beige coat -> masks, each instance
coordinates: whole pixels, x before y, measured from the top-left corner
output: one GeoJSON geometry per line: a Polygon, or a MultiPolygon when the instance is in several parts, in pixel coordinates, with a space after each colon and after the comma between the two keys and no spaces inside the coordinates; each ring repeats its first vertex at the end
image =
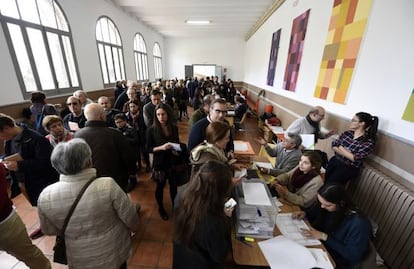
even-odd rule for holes
{"type": "Polygon", "coordinates": [[[318,175],[305,184],[300,188],[295,191],[293,190],[294,188],[291,183],[293,172],[299,167],[297,166],[288,172],[277,176],[277,181],[282,185],[287,186],[289,192],[287,193],[286,200],[303,208],[307,208],[311,206],[315,202],[317,198],[317,192],[322,185],[323,185],[323,181],[320,175],[318,175]]]}
{"type": "MultiPolygon", "coordinates": [[[[83,195],[70,220],[65,234],[67,258],[69,268],[81,268],[118,269],[128,258],[131,244],[130,231],[135,231],[138,227],[139,218],[135,206],[112,178],[102,177],[97,179],[91,184],[83,195]]],[[[78,174],[69,176],[61,175],[60,181],[45,188],[39,196],[38,205],[39,214],[42,231],[49,235],[55,235],[62,226],[65,218],[76,197],[83,186],[91,177],[96,175],[96,171],[93,167],[84,170],[78,174]]]]}

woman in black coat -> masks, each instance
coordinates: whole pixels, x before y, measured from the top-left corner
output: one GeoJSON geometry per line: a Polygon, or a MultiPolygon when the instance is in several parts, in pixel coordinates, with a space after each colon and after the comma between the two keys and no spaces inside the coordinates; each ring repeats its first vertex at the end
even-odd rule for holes
{"type": "Polygon", "coordinates": [[[153,178],[157,183],[155,195],[159,210],[160,217],[164,220],[168,220],[168,215],[163,204],[163,190],[168,179],[170,191],[170,197],[173,205],[177,191],[177,187],[175,175],[173,168],[173,160],[176,154],[173,148],[173,143],[179,143],[178,128],[173,122],[173,115],[170,114],[171,109],[168,108],[166,104],[161,103],[155,107],[155,115],[153,125],[148,129],[146,134],[147,148],[148,152],[154,154],[153,163],[153,178]]]}

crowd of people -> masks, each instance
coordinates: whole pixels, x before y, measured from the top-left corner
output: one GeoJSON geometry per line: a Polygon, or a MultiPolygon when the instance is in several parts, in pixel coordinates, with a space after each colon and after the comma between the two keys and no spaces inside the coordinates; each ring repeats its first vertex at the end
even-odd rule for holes
{"type": "MultiPolygon", "coordinates": [[[[11,198],[22,192],[31,204],[38,207],[41,227],[29,236],[33,239],[45,234],[54,235],[59,233],[69,209],[81,188],[92,178],[96,178],[87,189],[75,212],[65,233],[69,268],[125,268],[131,241],[130,234],[138,229],[140,206],[132,203],[126,194],[136,187],[140,171],[150,172],[156,185],[155,196],[160,217],[166,221],[170,218],[163,201],[164,189],[168,181],[170,197],[174,209],[173,268],[220,268],[230,248],[230,218],[234,208],[224,208],[225,202],[232,196],[232,189],[242,179],[234,177],[234,171],[246,168],[234,158],[234,146],[231,128],[226,118],[229,103],[235,105],[239,119],[248,110],[244,100],[237,92],[231,79],[220,84],[217,77],[210,79],[171,80],[164,83],[144,84],[139,92],[137,83],[120,81],[116,85],[114,92],[115,100],[107,96],[100,96],[95,104],[84,91],[77,91],[66,99],[67,113],[61,116],[53,105],[47,104],[45,94],[36,92],[32,93],[33,125],[27,122],[17,123],[12,117],[0,113],[0,139],[5,141],[4,157],[0,165],[0,249],[5,250],[32,268],[50,268],[50,264],[41,252],[31,242],[26,232],[22,230],[22,222],[12,207],[6,186],[6,170],[11,184],[11,198]],[[189,163],[190,181],[178,192],[177,187],[179,176],[177,162],[184,151],[189,163]],[[187,144],[179,138],[177,121],[188,120],[190,125],[187,144]],[[13,230],[8,237],[16,239],[5,247],[3,240],[4,229],[13,230]],[[192,106],[195,112],[189,117],[187,106],[192,106]],[[97,258],[90,261],[92,255],[97,258]]],[[[348,130],[337,137],[332,144],[334,155],[325,167],[326,173],[321,173],[323,161],[319,151],[303,151],[301,134],[314,134],[315,140],[328,138],[337,132],[324,130],[319,123],[325,118],[325,110],[318,106],[311,109],[306,116],[295,121],[287,128],[284,140],[272,147],[261,137],[255,139],[269,155],[277,158],[273,169],[258,167],[260,173],[272,175],[275,179],[269,186],[278,197],[298,206],[303,210],[292,215],[296,218],[308,217],[313,229],[304,232],[307,236],[322,240],[334,258],[338,268],[347,268],[360,262],[368,250],[371,228],[366,218],[348,199],[346,187],[358,174],[366,157],[374,150],[379,119],[365,112],[355,113],[348,130]]]]}

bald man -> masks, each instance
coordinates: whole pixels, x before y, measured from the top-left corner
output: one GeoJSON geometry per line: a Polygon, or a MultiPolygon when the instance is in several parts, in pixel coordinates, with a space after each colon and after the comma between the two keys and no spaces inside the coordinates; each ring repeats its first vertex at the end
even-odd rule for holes
{"type": "Polygon", "coordinates": [[[287,128],[286,133],[299,134],[315,134],[315,144],[319,138],[323,139],[327,138],[335,133],[334,129],[328,132],[323,132],[320,127],[320,122],[324,119],[325,115],[325,110],[322,106],[318,106],[311,108],[307,116],[300,118],[296,120],[287,128]]]}
{"type": "Polygon", "coordinates": [[[92,151],[92,155],[93,167],[97,169],[97,177],[106,176],[112,177],[125,192],[127,191],[129,175],[136,174],[135,157],[125,137],[118,131],[112,128],[107,127],[106,120],[106,114],[103,107],[99,104],[93,103],[86,106],[84,111],[87,121],[84,128],[75,133],[75,137],[85,139],[92,151]]]}

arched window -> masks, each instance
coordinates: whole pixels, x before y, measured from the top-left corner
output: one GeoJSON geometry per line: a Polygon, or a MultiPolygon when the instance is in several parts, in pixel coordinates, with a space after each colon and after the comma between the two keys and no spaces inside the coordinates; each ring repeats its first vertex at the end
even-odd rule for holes
{"type": "Polygon", "coordinates": [[[155,74],[155,79],[161,79],[162,77],[162,63],[161,50],[159,45],[157,42],[154,44],[153,51],[154,62],[155,74]]]}
{"type": "Polygon", "coordinates": [[[135,35],[134,42],[134,54],[136,71],[137,81],[147,81],[148,79],[148,61],[146,45],[142,35],[138,33],[135,35]]]}
{"type": "Polygon", "coordinates": [[[80,88],[79,72],[77,66],[69,24],[61,8],[55,0],[0,0],[0,19],[10,51],[24,99],[30,98],[30,92],[37,91],[44,91],[47,95],[51,95],[72,92],[80,88]]]}
{"type": "Polygon", "coordinates": [[[101,17],[98,21],[96,27],[96,36],[101,67],[104,84],[104,86],[112,86],[116,81],[125,79],[125,74],[123,57],[122,44],[119,32],[112,20],[107,17],[101,17]]]}

